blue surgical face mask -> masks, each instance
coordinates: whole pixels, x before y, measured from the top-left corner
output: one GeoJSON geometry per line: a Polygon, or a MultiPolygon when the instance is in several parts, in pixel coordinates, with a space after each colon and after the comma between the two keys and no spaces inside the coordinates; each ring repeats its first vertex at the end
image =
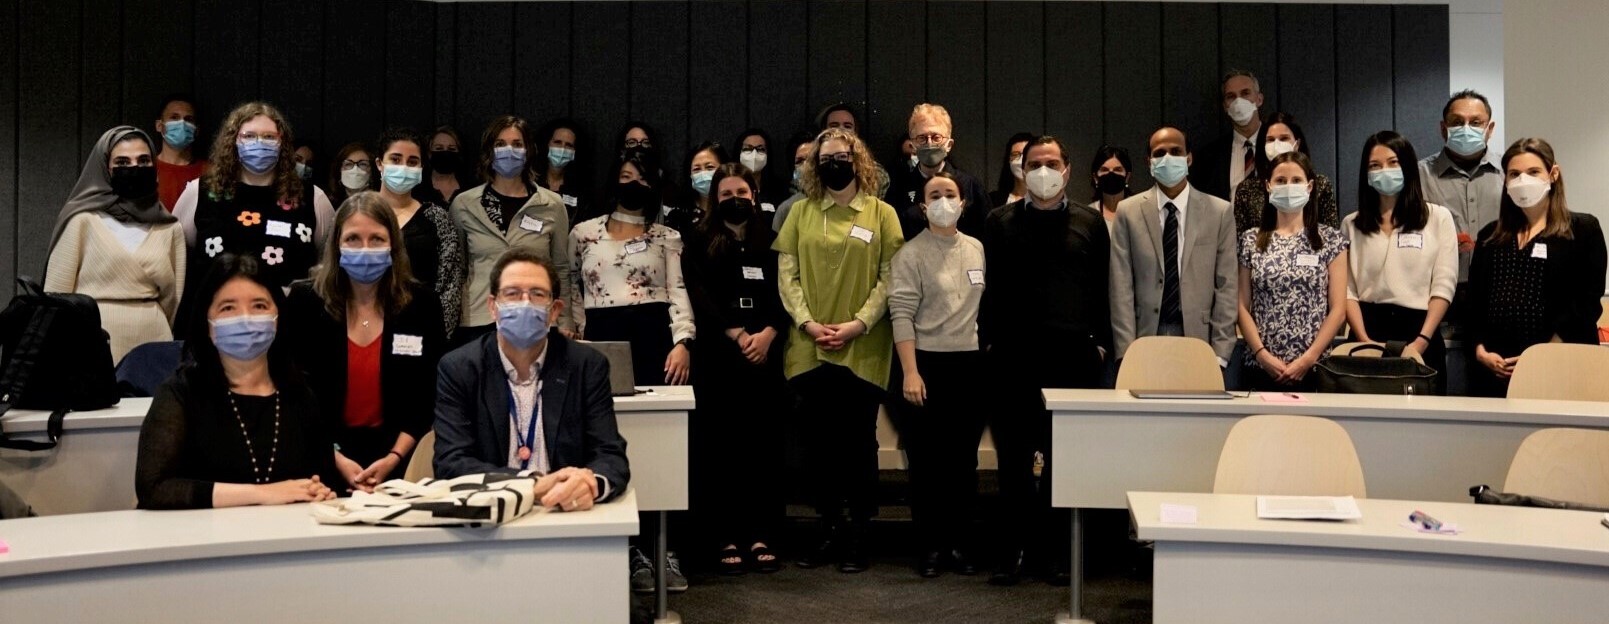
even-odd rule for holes
{"type": "Polygon", "coordinates": [[[1395,196],[1402,192],[1405,185],[1405,178],[1401,168],[1391,168],[1374,171],[1367,173],[1368,184],[1383,196],[1395,196]]]}
{"type": "Polygon", "coordinates": [[[1153,158],[1151,162],[1151,172],[1153,177],[1164,186],[1174,186],[1183,181],[1188,176],[1189,168],[1185,156],[1167,155],[1157,158],[1153,158]]]}
{"type": "Polygon", "coordinates": [[[263,174],[269,172],[276,166],[279,156],[279,146],[278,142],[256,141],[237,142],[237,154],[243,166],[253,174],[263,174]]]}
{"type": "Polygon", "coordinates": [[[304,163],[299,162],[295,164],[295,171],[298,176],[304,180],[309,180],[311,177],[311,168],[304,163]]]}
{"type": "Polygon", "coordinates": [[[574,149],[559,147],[549,147],[548,152],[548,157],[549,163],[553,168],[562,169],[574,160],[575,154],[574,149]]]}
{"type": "Polygon", "coordinates": [[[342,247],[340,251],[339,265],[354,282],[367,285],[376,283],[385,275],[392,265],[391,249],[387,248],[348,248],[342,247]]]}
{"type": "Polygon", "coordinates": [[[493,169],[500,176],[507,178],[516,178],[525,167],[525,149],[508,146],[494,147],[493,169]]]}
{"type": "Polygon", "coordinates": [[[497,303],[498,318],[496,322],[499,335],[516,348],[529,349],[547,336],[549,328],[548,321],[549,312],[547,307],[534,305],[527,300],[510,303],[497,303]]]}
{"type": "Polygon", "coordinates": [[[1473,156],[1481,152],[1486,148],[1485,129],[1467,125],[1462,125],[1449,128],[1446,147],[1455,153],[1465,157],[1473,156]]]}
{"type": "Polygon", "coordinates": [[[694,173],[691,177],[691,185],[700,195],[706,197],[709,195],[714,172],[705,170],[694,173]]]}
{"type": "Polygon", "coordinates": [[[802,188],[802,184],[801,180],[802,170],[798,167],[793,170],[791,183],[794,189],[798,189],[802,188]]]}
{"type": "Polygon", "coordinates": [[[187,148],[194,141],[196,128],[194,124],[180,120],[171,120],[164,120],[163,140],[167,143],[179,149],[187,148]]]}
{"type": "Polygon", "coordinates": [[[242,315],[216,319],[209,321],[213,330],[213,341],[218,351],[224,356],[235,360],[246,361],[253,360],[267,352],[275,339],[277,324],[277,315],[268,315],[242,315]]]}
{"type": "Polygon", "coordinates": [[[382,173],[382,179],[387,188],[395,193],[402,194],[408,193],[422,181],[422,167],[410,167],[394,164],[385,164],[382,173]]]}

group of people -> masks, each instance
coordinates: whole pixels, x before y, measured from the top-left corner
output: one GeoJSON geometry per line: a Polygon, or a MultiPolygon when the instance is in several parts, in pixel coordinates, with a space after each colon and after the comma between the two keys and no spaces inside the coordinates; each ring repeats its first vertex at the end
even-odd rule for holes
{"type": "MultiPolygon", "coordinates": [[[[949,112],[933,103],[914,107],[899,162],[878,163],[849,105],[828,106],[812,131],[781,145],[752,128],[730,146],[701,142],[678,164],[665,160],[654,128],[634,121],[618,132],[600,193],[590,187],[583,129],[567,119],[536,127],[513,115],[492,120],[474,152],[445,126],[427,137],[400,129],[342,149],[328,167],[327,193],[285,118],[268,103],[245,103],[227,115],[204,161],[195,150],[195,105],[184,96],[168,100],[152,134],[122,125],[101,136],[56,224],[46,288],[95,296],[118,359],[142,343],[185,339],[186,364],[158,393],[141,435],[137,487],[142,508],[202,507],[322,500],[401,476],[422,436],[434,429],[436,476],[512,470],[541,470],[543,504],[577,510],[619,494],[629,478],[602,357],[582,341],[627,341],[637,385],[692,384],[699,406],[691,422],[694,508],[718,572],[775,571],[783,503],[775,445],[788,418],[799,423],[821,535],[796,553],[799,567],[867,568],[867,525],[878,509],[876,415],[887,404],[908,451],[921,576],[976,573],[993,550],[992,584],[1015,584],[1038,553],[1052,578],[1065,578],[1064,538],[1049,516],[1049,422],[1040,389],[1102,387],[1138,337],[1189,336],[1209,343],[1226,371],[1243,336],[1242,386],[1258,389],[1311,388],[1314,368],[1345,325],[1355,340],[1406,341],[1437,371],[1446,370],[1442,323],[1452,321],[1480,364],[1471,389],[1498,397],[1524,348],[1545,341],[1594,342],[1605,273],[1605,239],[1596,218],[1567,210],[1562,171],[1547,141],[1523,138],[1493,159],[1491,108],[1478,92],[1454,93],[1442,113],[1446,145],[1424,160],[1403,136],[1387,129],[1362,138],[1357,209],[1342,220],[1331,178],[1314,170],[1303,128],[1286,112],[1266,116],[1256,76],[1237,70],[1224,78],[1221,96],[1234,131],[1198,150],[1173,126],[1152,133],[1141,164],[1124,147],[1102,146],[1089,163],[1090,201],[1068,196],[1076,156],[1055,136],[1013,135],[993,193],[948,157],[956,142],[949,112]],[[976,449],[986,424],[997,442],[1001,501],[992,532],[976,531],[976,449]],[[1155,186],[1133,189],[1135,166],[1147,167],[1155,186]]],[[[633,588],[652,588],[652,570],[635,555],[633,588]]],[[[673,565],[672,589],[686,585],[673,565]]]]}

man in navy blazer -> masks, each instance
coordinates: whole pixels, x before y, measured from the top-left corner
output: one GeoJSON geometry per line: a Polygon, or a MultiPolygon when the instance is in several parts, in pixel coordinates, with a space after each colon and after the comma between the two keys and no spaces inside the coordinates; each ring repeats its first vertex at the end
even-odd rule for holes
{"type": "Polygon", "coordinates": [[[444,356],[438,366],[434,469],[438,478],[451,478],[468,474],[529,470],[545,472],[534,489],[542,505],[569,511],[582,510],[615,497],[626,488],[630,476],[624,440],[619,434],[613,407],[608,360],[599,352],[548,330],[565,303],[556,298],[556,270],[544,257],[517,249],[505,253],[492,268],[491,291],[486,303],[497,323],[497,329],[444,356]]]}

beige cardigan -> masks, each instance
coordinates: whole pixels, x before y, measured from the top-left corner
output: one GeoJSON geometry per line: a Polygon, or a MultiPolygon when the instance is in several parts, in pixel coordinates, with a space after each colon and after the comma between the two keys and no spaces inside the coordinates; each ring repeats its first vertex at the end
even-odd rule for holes
{"type": "Polygon", "coordinates": [[[96,299],[101,315],[102,328],[110,335],[114,363],[120,361],[127,352],[140,344],[172,340],[171,324],[178,307],[185,277],[186,249],[182,227],[176,222],[152,226],[143,242],[131,252],[103,221],[103,212],[81,212],[69,220],[50,256],[45,284],[45,291],[84,294],[96,299]]]}
{"type": "MultiPolygon", "coordinates": [[[[461,327],[474,327],[492,324],[495,320],[487,309],[487,299],[490,294],[490,273],[498,258],[510,248],[521,248],[548,258],[553,264],[558,276],[557,295],[568,303],[573,302],[569,240],[570,225],[564,203],[558,194],[537,186],[524,205],[512,216],[512,224],[506,233],[499,230],[487,215],[481,204],[487,185],[483,184],[462,192],[452,201],[451,214],[466,240],[468,273],[462,302],[461,327]]],[[[567,305],[560,319],[560,327],[569,330],[575,327],[567,305]]]]}

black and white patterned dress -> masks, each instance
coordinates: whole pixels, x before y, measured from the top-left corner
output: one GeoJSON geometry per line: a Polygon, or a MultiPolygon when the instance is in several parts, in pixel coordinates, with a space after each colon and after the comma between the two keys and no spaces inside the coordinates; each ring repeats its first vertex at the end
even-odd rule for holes
{"type": "MultiPolygon", "coordinates": [[[[1320,224],[1319,231],[1323,246],[1315,251],[1304,231],[1292,236],[1271,234],[1266,250],[1258,251],[1256,247],[1257,228],[1242,232],[1239,248],[1240,265],[1251,269],[1251,299],[1253,320],[1267,350],[1286,363],[1295,360],[1311,346],[1329,310],[1328,291],[1330,262],[1347,249],[1350,243],[1338,229],[1320,224]]],[[[1247,366],[1257,366],[1255,355],[1248,353],[1245,362],[1247,366]]]]}

